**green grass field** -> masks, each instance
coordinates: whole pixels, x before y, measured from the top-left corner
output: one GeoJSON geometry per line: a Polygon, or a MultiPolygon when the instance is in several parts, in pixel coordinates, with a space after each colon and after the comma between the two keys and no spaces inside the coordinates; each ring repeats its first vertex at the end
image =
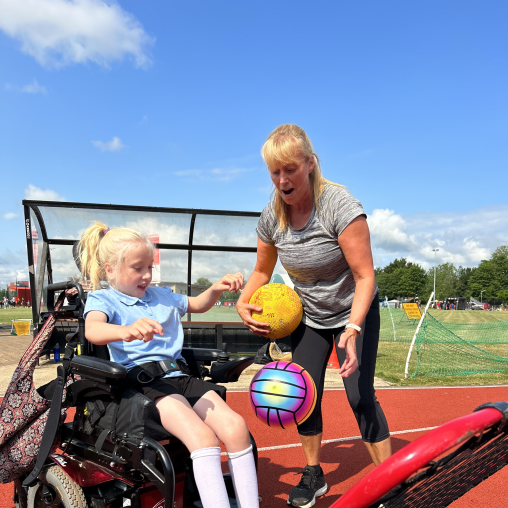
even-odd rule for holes
{"type": "Polygon", "coordinates": [[[10,307],[7,309],[0,309],[0,325],[8,325],[10,330],[12,320],[17,319],[32,319],[32,308],[14,308],[10,307]]]}
{"type": "MultiPolygon", "coordinates": [[[[393,329],[389,313],[384,309],[381,313],[381,333],[386,335],[379,345],[376,376],[396,385],[403,386],[434,385],[438,386],[453,385],[508,384],[508,371],[500,373],[471,375],[467,376],[428,377],[420,377],[404,380],[404,370],[410,342],[414,333],[417,323],[407,320],[403,311],[392,312],[397,332],[398,342],[393,342],[393,329]]],[[[463,324],[469,327],[474,334],[474,324],[495,325],[505,324],[508,333],[508,313],[500,312],[470,311],[431,311],[432,315],[441,322],[452,329],[463,324]]],[[[195,314],[191,317],[193,322],[208,321],[231,322],[240,322],[239,317],[234,307],[213,307],[210,311],[204,314],[195,314]]],[[[10,329],[12,319],[28,319],[32,317],[31,309],[16,308],[0,309],[0,326],[10,329]]],[[[480,344],[480,348],[500,356],[508,357],[508,343],[506,344],[480,344]]]]}
{"type": "Polygon", "coordinates": [[[508,324],[508,312],[492,311],[494,312],[482,311],[446,311],[430,310],[429,313],[436,319],[444,324],[451,323],[463,323],[465,324],[497,322],[503,322],[508,324]]]}
{"type": "MultiPolygon", "coordinates": [[[[405,380],[404,375],[405,365],[409,348],[409,344],[391,342],[380,342],[378,352],[375,376],[399,386],[435,386],[508,384],[508,370],[500,373],[479,374],[463,376],[446,376],[442,377],[432,376],[417,377],[405,380]]],[[[500,356],[508,357],[508,344],[498,345],[485,345],[482,349],[500,356]]],[[[410,364],[410,374],[414,369],[415,355],[413,355],[410,364]]]]}

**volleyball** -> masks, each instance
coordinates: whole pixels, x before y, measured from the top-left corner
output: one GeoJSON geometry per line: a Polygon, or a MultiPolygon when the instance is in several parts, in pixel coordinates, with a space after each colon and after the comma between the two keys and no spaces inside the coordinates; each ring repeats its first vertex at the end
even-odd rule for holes
{"type": "Polygon", "coordinates": [[[259,322],[270,324],[270,333],[265,336],[271,339],[278,339],[289,335],[298,327],[303,315],[303,308],[298,294],[292,289],[285,284],[277,283],[270,283],[259,288],[251,297],[250,303],[258,306],[262,308],[262,313],[252,312],[253,319],[259,322]]]}
{"type": "Polygon", "coordinates": [[[271,427],[276,427],[284,429],[292,428],[304,422],[311,414],[315,406],[317,398],[317,393],[314,381],[308,372],[296,363],[281,361],[266,364],[253,378],[249,389],[250,401],[255,413],[256,417],[271,427]]]}

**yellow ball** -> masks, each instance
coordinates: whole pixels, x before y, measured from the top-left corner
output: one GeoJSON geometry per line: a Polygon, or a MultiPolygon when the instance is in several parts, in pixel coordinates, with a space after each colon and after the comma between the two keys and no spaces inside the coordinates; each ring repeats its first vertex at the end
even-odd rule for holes
{"type": "Polygon", "coordinates": [[[303,313],[303,308],[299,297],[297,293],[289,287],[284,284],[278,283],[271,283],[261,287],[251,296],[250,303],[258,306],[262,308],[262,313],[252,312],[253,319],[259,322],[270,324],[270,333],[266,336],[271,339],[278,339],[286,336],[292,333],[297,327],[301,321],[303,313]]]}

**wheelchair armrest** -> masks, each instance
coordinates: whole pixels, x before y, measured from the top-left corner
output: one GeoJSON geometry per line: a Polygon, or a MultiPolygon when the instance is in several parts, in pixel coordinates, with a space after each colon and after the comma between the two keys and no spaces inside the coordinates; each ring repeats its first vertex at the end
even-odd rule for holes
{"type": "Polygon", "coordinates": [[[225,354],[219,349],[195,348],[185,348],[185,346],[182,350],[182,355],[187,362],[198,361],[202,361],[209,365],[212,362],[218,360],[220,354],[225,354]]]}
{"type": "Polygon", "coordinates": [[[127,370],[123,365],[113,362],[94,357],[84,356],[75,356],[72,360],[70,365],[73,372],[80,375],[84,378],[89,378],[104,382],[109,382],[120,379],[125,378],[127,374],[127,370]]]}
{"type": "Polygon", "coordinates": [[[220,382],[221,383],[236,382],[243,371],[245,369],[253,363],[255,358],[254,356],[245,356],[237,358],[225,362],[217,361],[212,365],[210,375],[212,381],[216,383],[220,382]]]}

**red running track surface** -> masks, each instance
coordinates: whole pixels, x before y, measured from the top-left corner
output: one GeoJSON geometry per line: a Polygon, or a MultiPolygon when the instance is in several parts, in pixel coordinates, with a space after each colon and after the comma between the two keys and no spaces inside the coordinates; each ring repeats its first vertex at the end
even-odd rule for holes
{"type": "MultiPolygon", "coordinates": [[[[488,387],[468,388],[405,389],[379,389],[376,393],[387,417],[392,435],[393,451],[398,450],[427,432],[414,430],[438,426],[471,412],[480,404],[508,399],[508,387],[488,387]]],[[[367,451],[361,440],[357,438],[359,431],[343,390],[325,391],[323,400],[324,440],[333,440],[322,447],[321,462],[329,488],[328,494],[316,501],[316,508],[327,508],[373,468],[367,451]]],[[[255,418],[246,393],[231,392],[227,395],[230,406],[245,418],[260,450],[259,455],[259,490],[263,500],[261,508],[284,507],[290,489],[298,482],[300,477],[294,474],[303,468],[305,462],[296,430],[271,429],[255,418]],[[287,446],[283,448],[263,450],[275,446],[287,446]]],[[[508,466],[482,483],[449,507],[454,508],[507,508],[505,489],[508,484],[508,466]]],[[[0,485],[0,508],[10,508],[14,506],[11,500],[13,488],[12,484],[0,485]]]]}

